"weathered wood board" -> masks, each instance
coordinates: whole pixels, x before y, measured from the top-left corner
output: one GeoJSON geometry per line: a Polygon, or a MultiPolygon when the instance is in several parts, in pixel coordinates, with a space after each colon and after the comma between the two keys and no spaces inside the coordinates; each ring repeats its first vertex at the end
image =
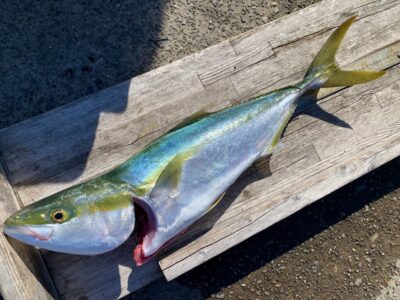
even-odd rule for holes
{"type": "MultiPolygon", "coordinates": [[[[389,68],[385,78],[363,85],[340,90],[332,89],[323,92],[324,97],[319,103],[323,109],[350,125],[353,129],[343,128],[306,115],[297,116],[290,124],[283,139],[284,147],[274,154],[271,161],[272,176],[256,181],[251,170],[237,182],[217,208],[198,222],[159,262],[153,261],[140,268],[133,267],[132,254],[134,243],[130,240],[117,250],[97,257],[74,256],[42,251],[43,257],[61,297],[68,299],[83,297],[100,299],[126,295],[162,275],[159,267],[168,279],[172,279],[202,263],[367,172],[400,155],[400,101],[399,97],[400,15],[400,0],[326,0],[239,36],[90,96],[0,131],[0,149],[11,185],[24,206],[70,186],[90,179],[115,167],[181,120],[201,109],[216,110],[238,102],[251,96],[293,83],[300,79],[324,41],[335,27],[350,16],[356,14],[358,19],[349,32],[337,58],[342,65],[378,69],[389,68]]],[[[329,120],[329,115],[307,105],[299,110],[329,120]]]]}

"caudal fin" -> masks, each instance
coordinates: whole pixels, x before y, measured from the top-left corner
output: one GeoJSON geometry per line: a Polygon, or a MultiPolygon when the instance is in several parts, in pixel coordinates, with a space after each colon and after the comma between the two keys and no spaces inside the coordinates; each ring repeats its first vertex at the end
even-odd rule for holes
{"type": "Polygon", "coordinates": [[[341,70],[336,62],[335,55],[348,29],[357,17],[353,16],[347,20],[335,30],[320,50],[307,71],[305,78],[310,77],[317,77],[322,81],[320,87],[330,87],[349,86],[366,82],[376,79],[384,75],[385,71],[367,71],[361,70],[349,71],[341,70]]]}

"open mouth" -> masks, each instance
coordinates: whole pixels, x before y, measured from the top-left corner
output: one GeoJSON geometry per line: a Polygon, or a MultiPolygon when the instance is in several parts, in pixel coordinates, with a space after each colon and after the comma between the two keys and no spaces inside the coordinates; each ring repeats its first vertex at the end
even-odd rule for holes
{"type": "Polygon", "coordinates": [[[133,255],[134,260],[137,266],[139,266],[143,264],[152,258],[155,254],[147,256],[144,251],[144,243],[150,243],[153,236],[156,228],[156,224],[154,216],[149,207],[144,203],[138,199],[134,199],[135,201],[135,217],[136,221],[135,226],[135,237],[138,243],[134,250],[133,255]]]}

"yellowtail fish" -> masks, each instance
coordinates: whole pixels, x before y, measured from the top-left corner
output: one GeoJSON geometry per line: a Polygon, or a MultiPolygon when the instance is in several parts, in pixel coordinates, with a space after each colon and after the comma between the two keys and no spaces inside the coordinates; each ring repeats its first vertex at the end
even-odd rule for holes
{"type": "Polygon", "coordinates": [[[345,71],[340,69],[335,60],[335,54],[345,34],[356,17],[352,17],[342,24],[329,38],[317,55],[301,81],[295,85],[283,88],[214,113],[197,114],[154,141],[117,168],[107,174],[68,189],[26,207],[8,219],[5,224],[5,233],[23,242],[39,247],[60,252],[78,254],[93,255],[109,251],[119,246],[133,233],[136,222],[135,232],[139,243],[134,251],[134,259],[139,266],[152,257],[203,215],[221,199],[224,193],[246,169],[258,159],[272,153],[284,129],[303,95],[314,92],[323,87],[349,86],[370,81],[385,75],[383,71],[345,71]]]}

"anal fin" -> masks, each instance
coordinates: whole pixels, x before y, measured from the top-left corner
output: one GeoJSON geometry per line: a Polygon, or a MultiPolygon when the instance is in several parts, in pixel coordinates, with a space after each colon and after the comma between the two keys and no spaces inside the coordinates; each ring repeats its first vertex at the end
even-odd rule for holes
{"type": "Polygon", "coordinates": [[[295,109],[293,105],[284,116],[281,124],[275,133],[269,146],[263,151],[258,159],[252,165],[255,169],[258,174],[263,178],[271,175],[270,162],[273,151],[277,148],[282,148],[283,144],[280,140],[283,133],[295,109]]]}
{"type": "Polygon", "coordinates": [[[289,109],[289,110],[285,115],[283,121],[275,134],[272,140],[270,147],[271,152],[272,154],[273,149],[279,144],[281,137],[291,118],[294,112],[295,108],[295,106],[294,106],[289,109]]]}
{"type": "Polygon", "coordinates": [[[283,118],[283,120],[281,124],[273,136],[271,142],[267,148],[261,153],[260,157],[264,157],[272,154],[275,148],[280,144],[280,140],[282,135],[288,124],[295,110],[295,106],[292,106],[286,113],[283,118]]]}

